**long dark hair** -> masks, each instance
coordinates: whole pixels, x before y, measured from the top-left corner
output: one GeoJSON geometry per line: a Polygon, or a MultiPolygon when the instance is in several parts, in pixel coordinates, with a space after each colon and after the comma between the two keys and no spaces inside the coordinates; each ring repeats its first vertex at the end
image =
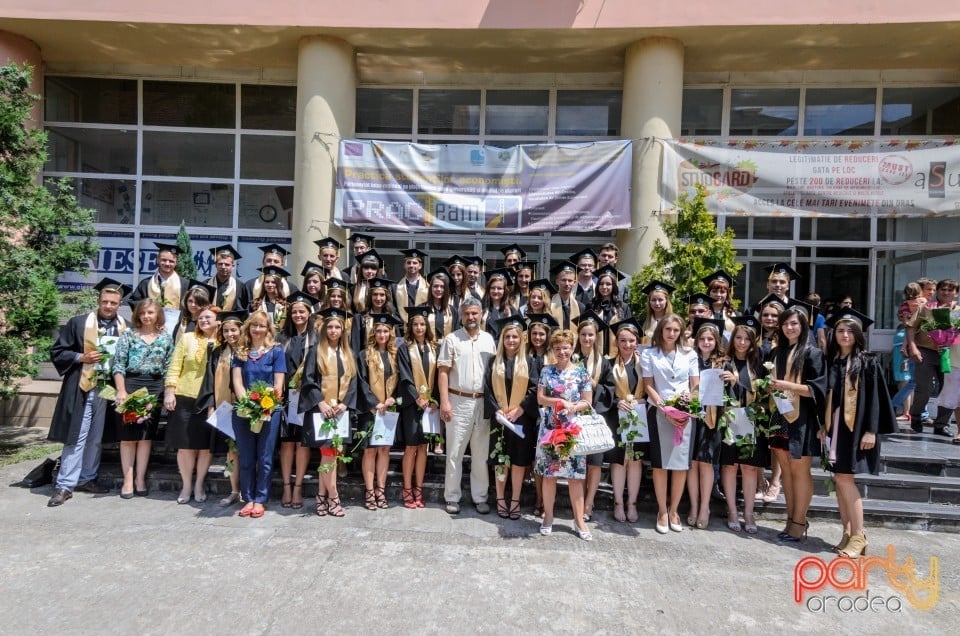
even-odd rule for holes
{"type": "Polygon", "coordinates": [[[865,338],[861,327],[857,322],[850,320],[839,320],[833,330],[827,345],[827,360],[831,365],[839,359],[841,354],[839,346],[836,341],[836,330],[842,324],[850,327],[854,337],[854,345],[849,357],[848,374],[855,389],[859,375],[864,366],[864,357],[872,355],[865,351],[866,345],[865,338]]]}
{"type": "Polygon", "coordinates": [[[735,372],[735,364],[736,356],[735,341],[738,331],[744,331],[750,340],[750,346],[746,353],[745,359],[750,370],[754,376],[759,376],[761,368],[760,353],[756,331],[750,326],[741,324],[735,326],[729,340],[726,352],[726,359],[725,368],[735,372]]]}
{"type": "Polygon", "coordinates": [[[597,278],[597,290],[591,302],[591,309],[599,315],[602,315],[602,306],[604,302],[599,293],[599,281],[603,278],[609,278],[612,282],[612,289],[609,302],[610,308],[614,311],[617,318],[621,319],[625,317],[624,306],[619,294],[619,282],[616,277],[608,272],[606,272],[597,278]]]}
{"type": "MultiPolygon", "coordinates": [[[[778,343],[776,349],[777,351],[782,350],[788,352],[791,348],[788,338],[782,333],[782,328],[787,319],[793,317],[797,317],[801,327],[801,332],[796,343],[792,370],[794,376],[798,376],[802,371],[805,361],[809,354],[809,350],[813,348],[810,343],[809,334],[809,321],[805,312],[795,307],[790,307],[781,312],[778,319],[778,343]]],[[[791,372],[788,368],[787,372],[791,372]]]]}

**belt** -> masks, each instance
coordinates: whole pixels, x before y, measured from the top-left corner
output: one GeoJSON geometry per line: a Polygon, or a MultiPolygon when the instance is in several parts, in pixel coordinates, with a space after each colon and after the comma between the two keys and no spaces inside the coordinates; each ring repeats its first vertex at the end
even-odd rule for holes
{"type": "Polygon", "coordinates": [[[484,394],[481,392],[474,393],[464,392],[454,389],[448,387],[448,393],[461,397],[475,399],[482,398],[484,394]]]}

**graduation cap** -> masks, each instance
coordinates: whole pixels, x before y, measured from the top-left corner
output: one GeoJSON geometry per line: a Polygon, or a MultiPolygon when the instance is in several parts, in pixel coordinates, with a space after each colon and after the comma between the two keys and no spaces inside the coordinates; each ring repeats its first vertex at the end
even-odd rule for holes
{"type": "Polygon", "coordinates": [[[653,280],[640,290],[641,292],[648,295],[655,291],[659,291],[669,295],[676,289],[675,287],[659,280],[653,280]]]}
{"type": "Polygon", "coordinates": [[[724,320],[709,318],[703,318],[699,317],[694,319],[692,326],[692,332],[696,338],[696,336],[704,326],[711,326],[717,330],[718,335],[722,335],[724,332],[725,324],[724,320]]]}
{"type": "Polygon", "coordinates": [[[551,267],[549,271],[555,278],[564,272],[570,272],[576,275],[578,271],[576,264],[568,260],[564,260],[551,267]]]}
{"type": "Polygon", "coordinates": [[[595,265],[598,261],[598,256],[592,249],[588,247],[570,256],[568,260],[578,265],[580,260],[585,257],[590,257],[593,261],[595,265]]]}
{"type": "Polygon", "coordinates": [[[639,322],[635,318],[631,317],[618,322],[610,326],[611,330],[617,335],[623,328],[629,329],[639,336],[644,332],[639,322]]]}
{"type": "Polygon", "coordinates": [[[774,275],[774,274],[785,275],[791,280],[798,280],[801,278],[799,274],[786,263],[779,262],[772,265],[764,267],[763,269],[768,272],[768,277],[774,275]]]}
{"type": "Polygon", "coordinates": [[[555,317],[550,314],[542,313],[527,313],[525,317],[530,325],[537,323],[545,325],[553,329],[558,328],[559,324],[555,317]]]}
{"type": "Polygon", "coordinates": [[[735,326],[745,326],[753,329],[756,333],[760,333],[761,325],[758,319],[753,316],[746,315],[742,316],[736,316],[731,318],[731,319],[735,326]]]}
{"type": "Polygon", "coordinates": [[[343,244],[339,242],[339,241],[332,237],[326,237],[321,239],[313,241],[321,250],[325,248],[332,248],[338,251],[343,247],[343,244]]]}
{"type": "Polygon", "coordinates": [[[626,278],[626,275],[613,266],[611,265],[606,265],[594,271],[594,276],[599,279],[602,275],[610,275],[618,282],[626,278]]]}
{"type": "Polygon", "coordinates": [[[323,277],[325,274],[324,268],[320,265],[316,263],[311,261],[307,261],[302,269],[300,273],[302,277],[307,277],[309,273],[314,272],[321,274],[323,277]]]}
{"type": "Polygon", "coordinates": [[[459,255],[454,255],[444,261],[443,264],[445,267],[449,268],[455,265],[460,265],[466,267],[468,261],[463,257],[459,255]]]}
{"type": "Polygon", "coordinates": [[[372,320],[373,325],[379,325],[381,324],[395,327],[402,325],[402,320],[391,314],[381,313],[379,314],[369,314],[369,316],[372,320]]]}
{"type": "Polygon", "coordinates": [[[393,281],[377,277],[368,280],[368,284],[371,289],[376,288],[380,288],[389,290],[394,285],[393,281]]]}
{"type": "Polygon", "coordinates": [[[702,305],[711,308],[713,301],[707,294],[700,292],[687,297],[684,301],[689,306],[702,305]]]}
{"type": "Polygon", "coordinates": [[[383,266],[383,259],[375,249],[371,248],[363,254],[356,258],[356,260],[361,268],[370,265],[374,265],[379,271],[383,266]]]}
{"type": "Polygon", "coordinates": [[[486,272],[486,280],[488,285],[493,278],[503,278],[508,286],[512,286],[514,283],[513,271],[506,268],[497,268],[486,272]]]}
{"type": "Polygon", "coordinates": [[[510,245],[500,249],[500,251],[505,257],[512,253],[516,253],[520,256],[521,260],[525,258],[527,254],[516,242],[510,245]]]}
{"type": "Polygon", "coordinates": [[[208,298],[212,300],[215,296],[217,288],[202,281],[194,279],[189,279],[187,290],[200,289],[204,290],[207,294],[208,298]]]}
{"type": "Polygon", "coordinates": [[[583,312],[578,316],[572,319],[578,326],[588,323],[594,323],[597,327],[598,332],[609,328],[609,325],[604,321],[600,315],[591,310],[588,310],[583,312]]]}
{"type": "Polygon", "coordinates": [[[117,293],[124,297],[130,294],[133,291],[131,287],[109,277],[105,277],[98,282],[94,287],[98,292],[110,292],[117,293]]]}
{"type": "Polygon", "coordinates": [[[505,329],[509,327],[518,327],[522,332],[526,330],[526,323],[523,317],[519,315],[510,316],[501,318],[495,321],[498,331],[502,334],[505,329]]]}
{"type": "Polygon", "coordinates": [[[808,325],[812,327],[814,321],[819,312],[819,310],[812,305],[804,301],[798,299],[790,298],[787,304],[787,309],[796,309],[804,313],[807,319],[808,325]]]}
{"type": "Polygon", "coordinates": [[[778,305],[781,309],[781,311],[788,306],[788,301],[785,301],[776,295],[771,293],[761,299],[757,305],[758,308],[761,309],[766,306],[772,304],[778,305]]]}
{"type": "Polygon", "coordinates": [[[722,269],[718,269],[718,270],[701,279],[704,284],[709,288],[714,281],[723,281],[727,286],[732,288],[734,285],[734,281],[733,277],[722,269]]]}
{"type": "Polygon", "coordinates": [[[347,283],[341,279],[332,277],[324,279],[324,286],[327,291],[337,289],[343,290],[345,293],[347,290],[347,283]]]}
{"type": "Polygon", "coordinates": [[[448,286],[452,283],[452,278],[450,274],[446,269],[442,268],[437,268],[429,273],[426,277],[428,281],[432,281],[433,277],[440,276],[445,278],[448,286]]]}
{"type": "Polygon", "coordinates": [[[484,259],[479,256],[471,256],[466,258],[466,264],[471,265],[475,265],[479,267],[482,272],[485,267],[484,259]]]}
{"type": "Polygon", "coordinates": [[[241,255],[231,244],[226,244],[214,247],[209,250],[215,259],[221,256],[229,255],[236,261],[243,257],[241,255]]]}
{"type": "Polygon", "coordinates": [[[862,331],[868,329],[874,322],[871,318],[851,308],[841,308],[834,313],[831,317],[827,319],[827,325],[831,328],[835,328],[839,322],[847,321],[857,323],[862,331]]]}
{"type": "Polygon", "coordinates": [[[347,313],[344,309],[332,307],[329,307],[320,311],[319,314],[324,320],[337,319],[343,321],[345,321],[347,317],[347,313]]]}
{"type": "Polygon", "coordinates": [[[556,294],[558,291],[555,285],[550,280],[543,278],[545,279],[537,279],[530,282],[529,290],[538,289],[548,292],[551,296],[556,294]]]}
{"type": "Polygon", "coordinates": [[[373,248],[375,239],[372,235],[354,232],[348,239],[350,243],[356,244],[357,242],[361,242],[365,243],[368,247],[373,248]]]}
{"type": "Polygon", "coordinates": [[[183,253],[181,249],[178,245],[174,244],[156,242],[154,243],[158,250],[158,252],[166,251],[178,256],[183,253]]]}
{"type": "Polygon", "coordinates": [[[256,269],[266,276],[277,276],[283,278],[289,277],[290,273],[283,268],[278,266],[271,265],[269,266],[264,266],[256,269]]]}
{"type": "Polygon", "coordinates": [[[248,318],[249,314],[246,310],[236,310],[232,311],[222,311],[218,313],[218,320],[222,323],[233,321],[242,323],[248,318]]]}
{"type": "Polygon", "coordinates": [[[408,307],[406,309],[408,320],[409,321],[412,317],[417,316],[423,317],[426,320],[432,312],[432,310],[429,306],[423,305],[422,306],[408,307]]]}
{"type": "Polygon", "coordinates": [[[299,290],[292,293],[285,299],[288,305],[298,302],[305,304],[312,309],[313,306],[319,302],[319,300],[299,290]]]}
{"type": "Polygon", "coordinates": [[[271,243],[271,244],[259,246],[259,249],[265,254],[276,254],[280,256],[285,258],[290,252],[282,246],[275,243],[271,243]]]}
{"type": "Polygon", "coordinates": [[[523,269],[527,269],[533,272],[536,272],[537,262],[535,261],[522,260],[517,263],[514,266],[515,271],[518,272],[523,269]]]}
{"type": "Polygon", "coordinates": [[[410,248],[408,249],[400,250],[400,253],[407,259],[413,258],[419,260],[423,263],[427,254],[417,248],[410,248]]]}

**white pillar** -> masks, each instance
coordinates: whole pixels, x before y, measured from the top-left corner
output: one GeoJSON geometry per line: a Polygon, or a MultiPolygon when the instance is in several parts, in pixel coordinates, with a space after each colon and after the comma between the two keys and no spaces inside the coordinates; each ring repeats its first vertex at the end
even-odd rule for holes
{"type": "MultiPolygon", "coordinates": [[[[624,138],[637,139],[653,136],[663,138],[675,137],[680,129],[682,100],[684,48],[680,41],[668,38],[650,38],[633,43],[627,48],[625,59],[622,106],[621,134],[624,138]]],[[[659,144],[645,144],[637,142],[634,149],[632,182],[631,229],[618,232],[617,241],[620,252],[619,268],[627,272],[636,272],[649,261],[649,256],[656,240],[666,241],[659,222],[659,187],[662,149],[659,144]]]]}
{"type": "Polygon", "coordinates": [[[295,277],[305,260],[317,260],[318,251],[313,241],[330,235],[344,242],[345,232],[333,225],[338,149],[339,139],[353,137],[355,129],[356,77],[354,49],[340,39],[321,36],[302,37],[299,46],[297,90],[297,129],[295,159],[295,189],[292,228],[292,253],[288,263],[295,277]]]}

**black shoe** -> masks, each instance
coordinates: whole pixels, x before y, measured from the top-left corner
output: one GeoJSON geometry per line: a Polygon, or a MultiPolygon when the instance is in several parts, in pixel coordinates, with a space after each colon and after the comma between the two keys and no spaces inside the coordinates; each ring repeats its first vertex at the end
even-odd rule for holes
{"type": "Polygon", "coordinates": [[[134,498],[135,494],[132,492],[128,493],[124,493],[120,492],[120,498],[123,499],[130,499],[134,498]]]}
{"type": "Polygon", "coordinates": [[[145,497],[150,494],[149,493],[149,488],[142,490],[134,490],[134,495],[138,497],[145,497]]]}
{"type": "Polygon", "coordinates": [[[110,488],[99,484],[99,483],[92,479],[91,481],[85,482],[77,486],[76,490],[86,492],[93,494],[104,494],[110,492],[110,488]]]}
{"type": "Polygon", "coordinates": [[[910,427],[913,433],[922,433],[923,429],[923,424],[919,420],[913,419],[910,427]]]}
{"type": "Polygon", "coordinates": [[[936,426],[934,430],[934,434],[939,436],[952,437],[952,433],[950,431],[949,426],[936,426]]]}
{"type": "Polygon", "coordinates": [[[52,497],[48,500],[47,507],[58,507],[68,500],[72,498],[72,492],[65,489],[57,489],[52,497]]]}
{"type": "Polygon", "coordinates": [[[712,499],[719,501],[724,501],[726,500],[725,496],[718,485],[715,483],[713,488],[712,495],[712,499]]]}

